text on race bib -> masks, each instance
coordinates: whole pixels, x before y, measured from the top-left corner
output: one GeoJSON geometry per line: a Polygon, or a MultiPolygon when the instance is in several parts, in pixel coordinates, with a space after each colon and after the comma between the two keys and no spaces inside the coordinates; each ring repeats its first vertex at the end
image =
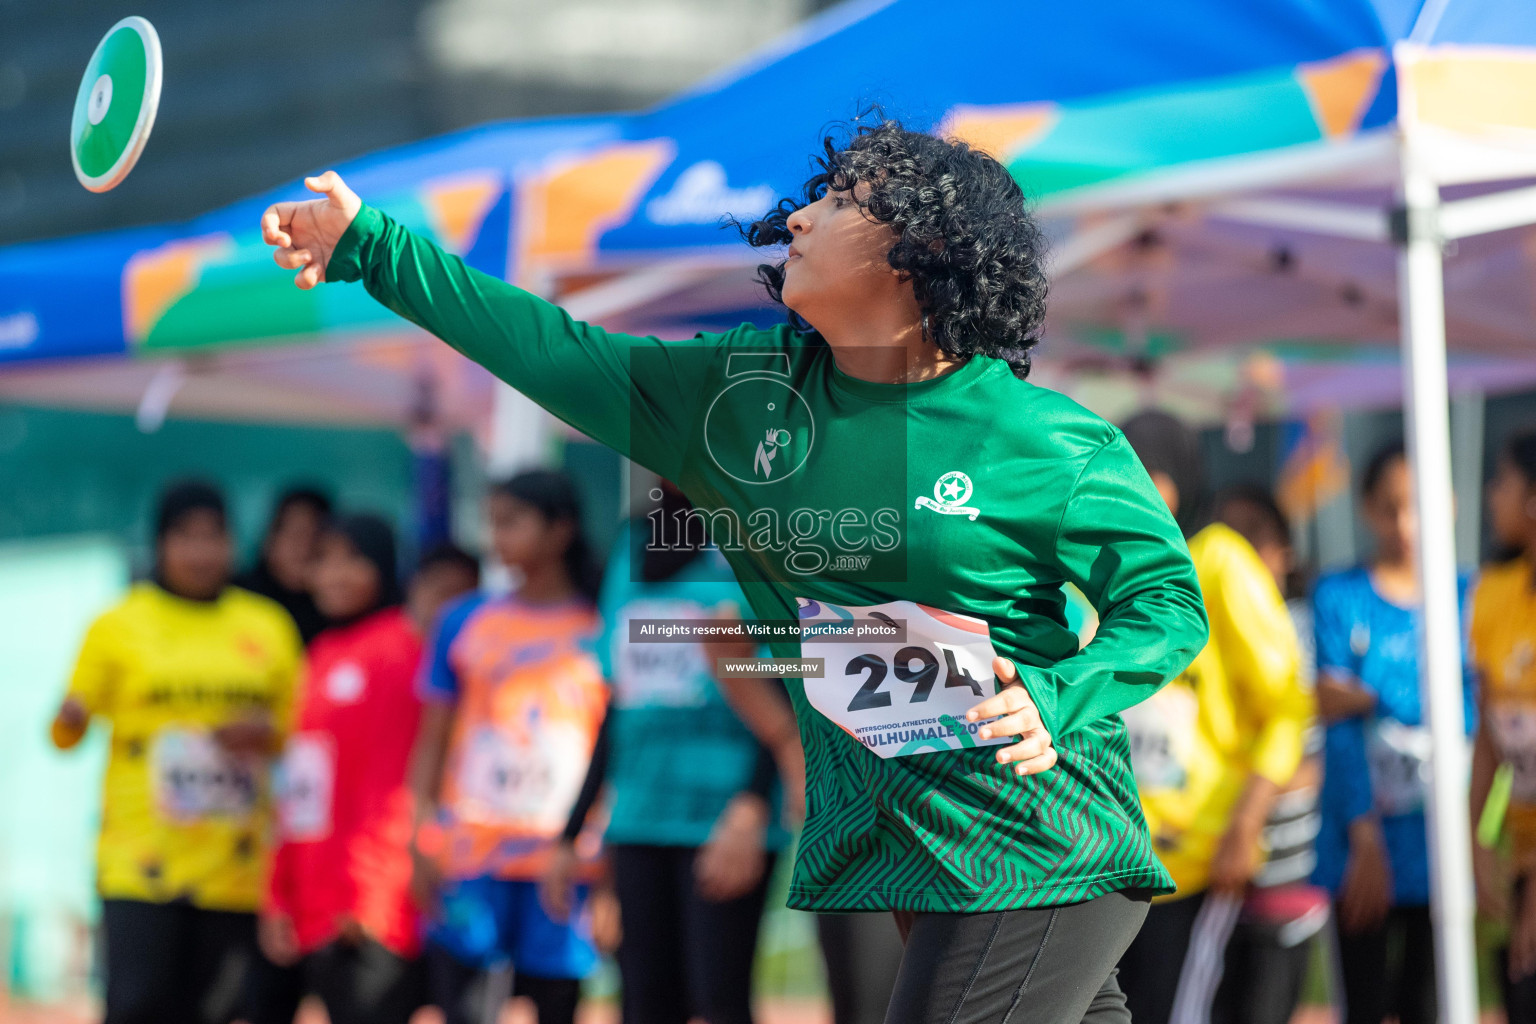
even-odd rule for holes
{"type": "Polygon", "coordinates": [[[169,821],[182,824],[220,817],[238,818],[248,815],[255,807],[259,794],[258,770],[225,752],[206,731],[187,729],[164,729],[156,735],[151,748],[149,763],[155,806],[158,812],[169,821]]]}
{"type": "Polygon", "coordinates": [[[290,737],[277,771],[275,783],[280,831],[284,838],[299,842],[323,840],[331,833],[335,779],[335,748],[333,738],[326,733],[304,732],[290,737]]]}
{"type": "Polygon", "coordinates": [[[693,707],[706,703],[707,661],[700,644],[683,642],[647,644],[628,642],[630,619],[708,617],[700,606],[692,604],[680,611],[679,602],[636,602],[626,605],[619,627],[613,632],[614,699],[617,706],[625,708],[652,707],[693,707]]]}
{"type": "Polygon", "coordinates": [[[887,758],[1016,742],[1016,736],[981,740],[977,733],[983,722],[967,723],[964,714],[998,689],[991,665],[995,654],[986,621],[902,600],[870,606],[844,606],[799,597],[802,658],[825,658],[825,677],[804,679],[806,697],[813,707],[879,756],[887,758]],[[812,631],[817,623],[850,623],[860,618],[905,624],[905,638],[897,643],[864,638],[851,643],[817,638],[812,631]]]}
{"type": "Polygon", "coordinates": [[[1193,688],[1182,678],[1171,682],[1145,701],[1121,712],[1130,740],[1132,766],[1138,787],[1148,792],[1183,789],[1188,781],[1198,725],[1198,699],[1193,688]]]}
{"type": "Polygon", "coordinates": [[[455,812],[462,820],[508,828],[513,831],[547,832],[561,828],[579,793],[590,759],[590,737],[577,727],[549,721],[521,734],[489,725],[480,727],[467,738],[458,768],[455,812]]]}
{"type": "Polygon", "coordinates": [[[1511,799],[1522,804],[1536,804],[1536,704],[1501,702],[1489,707],[1490,721],[1501,761],[1510,765],[1513,773],[1511,799]]]}
{"type": "Polygon", "coordinates": [[[1390,718],[1376,718],[1366,723],[1366,752],[1374,805],[1383,816],[1394,816],[1416,812],[1424,810],[1432,749],[1430,730],[1421,726],[1409,726],[1390,718]]]}

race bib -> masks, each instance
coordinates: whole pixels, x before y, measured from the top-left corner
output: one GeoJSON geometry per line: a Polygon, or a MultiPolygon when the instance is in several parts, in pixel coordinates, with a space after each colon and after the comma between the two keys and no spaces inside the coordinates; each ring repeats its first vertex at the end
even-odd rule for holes
{"type": "Polygon", "coordinates": [[[1491,723],[1501,760],[1512,767],[1511,799],[1520,804],[1536,804],[1536,705],[1524,704],[1499,703],[1490,706],[1491,723]]]}
{"type": "Polygon", "coordinates": [[[825,659],[825,677],[804,679],[806,697],[814,708],[882,758],[1017,742],[1017,737],[978,738],[981,722],[966,723],[965,713],[998,690],[991,665],[995,653],[985,621],[902,600],[873,606],[845,607],[799,597],[799,617],[802,628],[801,657],[825,659]],[[860,620],[906,624],[905,639],[897,643],[873,640],[839,641],[804,634],[818,624],[853,623],[860,620]]]}
{"type": "Polygon", "coordinates": [[[222,749],[206,731],[166,729],[156,735],[151,748],[149,764],[155,805],[161,815],[172,822],[184,824],[217,817],[243,817],[254,809],[258,794],[258,782],[255,772],[222,749]]]}
{"type": "Polygon", "coordinates": [[[1198,702],[1194,688],[1177,680],[1157,691],[1151,698],[1121,712],[1129,735],[1132,764],[1138,787],[1145,790],[1179,790],[1186,785],[1198,722],[1198,702]]]}
{"type": "Polygon", "coordinates": [[[325,733],[306,732],[296,734],[289,739],[276,776],[280,833],[287,839],[303,842],[323,839],[331,833],[335,775],[335,751],[333,738],[325,733]]]}
{"type": "Polygon", "coordinates": [[[569,725],[546,723],[530,729],[526,739],[487,725],[469,735],[457,773],[458,806],[456,810],[461,819],[528,832],[553,832],[563,827],[583,783],[590,758],[590,740],[581,730],[569,725]]]}
{"type": "Polygon", "coordinates": [[[1394,719],[1378,718],[1368,723],[1366,730],[1366,752],[1372,792],[1376,808],[1382,815],[1393,816],[1420,811],[1424,808],[1432,747],[1430,732],[1427,728],[1406,725],[1394,719]]]}
{"type": "Polygon", "coordinates": [[[625,609],[619,627],[613,633],[614,697],[617,706],[625,708],[652,707],[696,707],[706,703],[707,661],[698,643],[629,643],[629,619],[658,619],[681,618],[691,613],[696,618],[707,618],[700,606],[692,605],[680,612],[678,602],[631,602],[625,609]]]}

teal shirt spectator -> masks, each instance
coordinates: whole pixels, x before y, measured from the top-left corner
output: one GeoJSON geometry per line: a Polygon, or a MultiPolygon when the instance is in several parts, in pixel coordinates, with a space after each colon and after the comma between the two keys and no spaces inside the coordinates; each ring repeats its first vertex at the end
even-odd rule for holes
{"type": "MultiPolygon", "coordinates": [[[[638,564],[648,532],[642,521],[630,524],[615,546],[598,605],[605,625],[596,652],[614,693],[609,712],[610,759],[607,774],[613,803],[606,835],[607,843],[699,847],[707,841],[716,820],[733,796],[748,788],[761,746],[726,702],[698,643],[629,643],[630,619],[710,619],[723,604],[733,606],[739,616],[747,616],[747,602],[728,564],[718,551],[710,547],[665,582],[642,582],[638,564]]],[[[783,850],[789,836],[779,825],[776,805],[766,842],[769,850],[783,850]]]]}

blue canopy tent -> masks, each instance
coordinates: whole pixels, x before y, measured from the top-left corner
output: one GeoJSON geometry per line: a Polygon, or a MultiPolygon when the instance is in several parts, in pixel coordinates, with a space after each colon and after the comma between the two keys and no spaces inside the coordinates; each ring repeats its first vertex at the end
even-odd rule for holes
{"type": "MultiPolygon", "coordinates": [[[[559,299],[577,316],[619,328],[675,335],[764,315],[749,269],[761,259],[720,222],[758,214],[805,179],[817,140],[872,102],[913,125],[966,139],[998,156],[1017,176],[1055,237],[1053,306],[1041,374],[1067,387],[1130,367],[1235,366],[1232,387],[1215,388],[1194,372],[1195,405],[1206,415],[1258,398],[1278,409],[1321,363],[1352,371],[1357,386],[1320,385],[1311,401],[1323,406],[1371,387],[1381,399],[1398,392],[1378,363],[1336,359],[1400,343],[1406,366],[1410,447],[1417,469],[1426,616],[1426,692],[1434,729],[1435,908],[1441,988],[1451,1021],[1475,1019],[1469,855],[1445,401],[1450,382],[1516,386],[1534,381],[1530,225],[1536,217],[1536,52],[1536,7],[1493,0],[1181,0],[1166,3],[1016,4],[989,0],[854,0],[807,24],[752,60],[648,113],[490,128],[383,154],[341,169],[355,188],[485,268],[559,299]],[[1257,383],[1229,353],[1259,346],[1283,367],[1277,383],[1257,383]],[[1442,252],[1451,240],[1458,246],[1443,287],[1442,252]],[[1447,336],[1468,359],[1447,367],[1447,336]]],[[[0,250],[0,394],[80,396],[129,366],[160,367],[133,381],[143,409],[156,376],[181,407],[223,366],[249,373],[288,363],[275,343],[415,337],[349,288],[294,293],[256,240],[255,214],[266,197],[180,226],[0,250]]],[[[211,394],[211,406],[265,397],[281,407],[294,377],[265,394],[245,386],[211,394]]],[[[454,372],[414,348],[394,361],[437,382],[454,372]]],[[[351,360],[333,373],[336,388],[374,381],[351,360]]],[[[393,414],[409,414],[411,387],[399,386],[393,414]]]]}

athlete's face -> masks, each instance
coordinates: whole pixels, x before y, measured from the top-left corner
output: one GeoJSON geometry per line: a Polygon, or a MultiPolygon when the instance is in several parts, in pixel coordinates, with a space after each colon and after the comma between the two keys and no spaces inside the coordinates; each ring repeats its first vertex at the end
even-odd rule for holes
{"type": "Polygon", "coordinates": [[[1412,480],[1406,459],[1393,459],[1385,468],[1370,493],[1364,496],[1363,509],[1364,519],[1376,542],[1378,557],[1384,561],[1401,562],[1412,552],[1417,532],[1417,519],[1412,496],[1412,480]]]}
{"type": "Polygon", "coordinates": [[[296,502],[285,508],[272,528],[265,546],[265,554],[268,567],[281,584],[293,590],[304,590],[310,586],[310,577],[314,568],[322,525],[322,516],[318,509],[306,503],[296,502]]]}
{"type": "Polygon", "coordinates": [[[897,238],[891,226],[875,221],[853,198],[867,198],[869,188],[860,182],[853,193],[832,191],[790,215],[786,224],[794,237],[784,269],[783,303],[812,325],[824,324],[851,311],[902,299],[911,300],[911,286],[888,263],[887,255],[897,238]]]}
{"type": "Polygon", "coordinates": [[[1161,470],[1152,470],[1149,475],[1159,495],[1163,499],[1169,510],[1176,518],[1179,513],[1180,509],[1180,493],[1177,485],[1170,474],[1161,470]]]}
{"type": "Polygon", "coordinates": [[[312,593],[319,611],[330,619],[346,619],[362,614],[378,603],[382,584],[377,568],[355,548],[345,536],[333,533],[322,534],[319,544],[319,554],[312,576],[312,593]]]}
{"type": "Polygon", "coordinates": [[[232,558],[232,546],[223,519],[212,510],[200,509],[182,514],[160,540],[158,553],[160,573],[166,586],[175,593],[196,600],[206,600],[215,597],[224,586],[229,576],[232,558]]]}
{"type": "Polygon", "coordinates": [[[528,503],[497,493],[489,499],[489,514],[492,546],[503,565],[527,573],[531,570],[560,562],[574,535],[573,525],[564,521],[547,519],[539,509],[528,503]]]}
{"type": "Polygon", "coordinates": [[[434,565],[418,572],[411,581],[406,601],[412,618],[424,630],[430,627],[444,604],[456,597],[475,589],[479,583],[477,577],[468,567],[446,562],[434,565]]]}
{"type": "Polygon", "coordinates": [[[1510,547],[1527,548],[1536,529],[1536,498],[1532,484],[1514,463],[1506,458],[1499,461],[1497,473],[1487,489],[1491,526],[1500,543],[1510,547]]]}

